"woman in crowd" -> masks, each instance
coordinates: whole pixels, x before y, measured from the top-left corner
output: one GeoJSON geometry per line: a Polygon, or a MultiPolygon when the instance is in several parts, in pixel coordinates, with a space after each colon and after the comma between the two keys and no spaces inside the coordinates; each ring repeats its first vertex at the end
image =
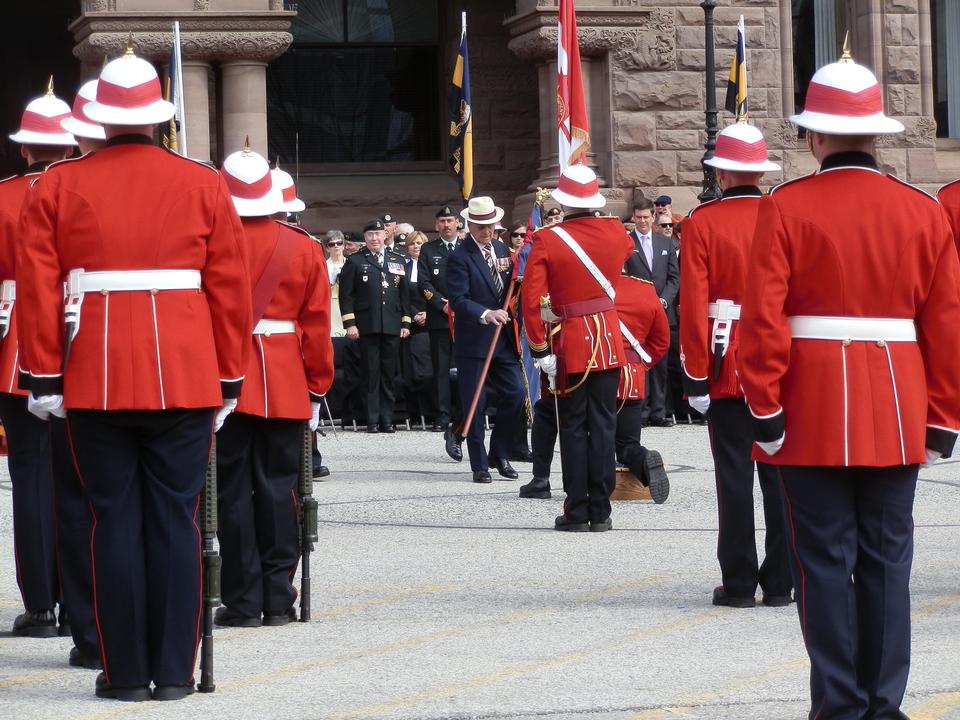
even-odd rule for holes
{"type": "Polygon", "coordinates": [[[516,253],[522,248],[527,232],[527,225],[524,223],[519,223],[514,225],[511,229],[507,244],[512,253],[516,253]]]}
{"type": "Polygon", "coordinates": [[[328,256],[327,265],[331,289],[332,306],[331,313],[331,337],[343,337],[345,333],[339,308],[339,276],[345,262],[344,249],[344,234],[338,230],[329,230],[324,237],[328,256]]]}

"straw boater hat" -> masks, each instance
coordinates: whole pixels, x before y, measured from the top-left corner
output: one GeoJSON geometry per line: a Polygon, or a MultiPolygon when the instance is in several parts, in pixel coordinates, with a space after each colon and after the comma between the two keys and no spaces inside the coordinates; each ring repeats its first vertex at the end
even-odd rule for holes
{"type": "Polygon", "coordinates": [[[902,123],[884,114],[882,89],[875,76],[869,69],[854,62],[850,54],[848,43],[846,41],[843,54],[839,61],[824,66],[815,73],[809,84],[803,112],[790,118],[796,125],[818,133],[837,135],[871,135],[892,134],[904,131],[902,123]]]}
{"type": "Polygon", "coordinates": [[[22,116],[19,131],[9,138],[20,144],[35,145],[76,146],[76,141],[72,134],[64,130],[60,122],[69,117],[72,111],[68,105],[53,94],[53,79],[51,76],[46,94],[31,101],[27,106],[22,116]]]}
{"type": "Polygon", "coordinates": [[[723,170],[749,173],[779,171],[781,166],[768,160],[766,144],[762,132],[745,121],[740,121],[727,127],[718,135],[713,157],[703,161],[707,165],[723,170]]]}
{"type": "Polygon", "coordinates": [[[464,220],[470,223],[481,225],[495,225],[504,217],[504,210],[496,206],[492,198],[485,196],[479,196],[470,199],[468,203],[468,207],[460,213],[464,220]]]}
{"type": "Polygon", "coordinates": [[[281,190],[283,202],[282,211],[293,213],[298,213],[305,210],[305,203],[297,197],[294,180],[290,174],[279,168],[279,159],[272,171],[274,185],[281,190]]]}
{"type": "Polygon", "coordinates": [[[269,165],[265,158],[250,149],[248,137],[242,150],[231,154],[223,162],[222,172],[238,214],[242,217],[256,217],[269,216],[281,211],[284,205],[282,192],[275,182],[269,165]]]}
{"type": "Polygon", "coordinates": [[[96,99],[84,108],[85,115],[91,120],[106,125],[118,125],[133,126],[157,124],[168,121],[174,116],[176,109],[173,104],[163,99],[159,78],[152,64],[136,56],[129,47],[126,54],[106,64],[102,70],[97,88],[96,99]]]}
{"type": "Polygon", "coordinates": [[[62,127],[75,136],[98,140],[105,140],[105,132],[103,126],[90,119],[85,113],[85,107],[95,100],[98,82],[95,78],[83,84],[79,90],[74,101],[71,116],[64,119],[61,123],[62,127]]]}
{"type": "Polygon", "coordinates": [[[597,209],[605,206],[606,200],[599,192],[599,184],[595,173],[585,165],[575,164],[567,167],[560,176],[556,190],[551,191],[551,197],[562,205],[575,208],[592,209],[597,209]]]}

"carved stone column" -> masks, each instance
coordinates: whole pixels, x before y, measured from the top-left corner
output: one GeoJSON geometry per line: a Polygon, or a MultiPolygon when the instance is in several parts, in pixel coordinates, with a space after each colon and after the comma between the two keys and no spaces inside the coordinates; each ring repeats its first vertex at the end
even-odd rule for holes
{"type": "Polygon", "coordinates": [[[221,67],[222,91],[222,110],[221,119],[223,130],[223,140],[222,147],[225,155],[242,148],[246,137],[249,136],[252,149],[264,156],[268,153],[267,136],[266,92],[266,70],[267,64],[263,62],[241,60],[223,63],[221,67]]]}
{"type": "Polygon", "coordinates": [[[209,98],[209,74],[211,70],[209,63],[198,61],[183,61],[183,84],[186,113],[186,125],[189,155],[196,160],[211,161],[210,145],[209,98]]]}

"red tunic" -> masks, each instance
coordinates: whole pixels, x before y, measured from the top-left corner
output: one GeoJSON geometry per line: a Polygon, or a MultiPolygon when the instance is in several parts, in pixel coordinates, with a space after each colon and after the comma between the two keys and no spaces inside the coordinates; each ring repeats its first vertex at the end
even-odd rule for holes
{"type": "Polygon", "coordinates": [[[689,396],[709,395],[713,399],[743,397],[736,368],[739,339],[739,321],[733,321],[727,349],[718,378],[714,379],[713,343],[712,339],[714,320],[708,316],[708,304],[726,299],[740,306],[744,295],[749,255],[761,194],[756,187],[737,187],[724,193],[724,197],[697,207],[684,222],[683,246],[680,255],[680,353],[685,393],[689,396]]]}
{"type": "Polygon", "coordinates": [[[938,198],[940,202],[947,214],[953,229],[956,245],[960,251],[960,180],[957,180],[944,186],[938,193],[938,198]]]}
{"type": "Polygon", "coordinates": [[[320,399],[332,385],[334,369],[330,325],[330,284],[322,248],[309,234],[298,228],[264,218],[243,218],[244,250],[249,276],[254,286],[266,269],[277,243],[294,243],[296,247],[282,280],[267,306],[264,315],[266,319],[295,321],[296,333],[253,334],[248,355],[244,386],[236,411],[266,418],[310,419],[310,401],[320,399]]]}
{"type": "Polygon", "coordinates": [[[949,223],[940,205],[926,194],[866,165],[871,157],[856,152],[828,157],[819,173],[782,185],[761,201],[749,264],[751,276],[742,310],[739,363],[741,381],[750,409],[758,422],[758,438],[765,441],[785,427],[785,440],[781,451],[770,457],[755,447],[754,459],[775,464],[817,466],[891,466],[924,462],[925,447],[951,454],[960,422],[960,323],[960,266],[949,223]],[[915,322],[917,342],[857,340],[792,339],[788,319],[792,316],[834,316],[842,318],[897,318],[915,322]],[[823,214],[823,198],[840,211],[823,214]]]}
{"type": "MultiPolygon", "coordinates": [[[[19,244],[19,216],[31,183],[40,173],[29,173],[23,176],[16,176],[0,181],[0,281],[15,280],[17,255],[19,244]]],[[[17,319],[17,305],[15,304],[11,315],[8,333],[0,346],[0,393],[27,395],[26,391],[18,387],[18,378],[21,356],[18,339],[17,319]]]]}
{"type": "MultiPolygon", "coordinates": [[[[574,252],[566,245],[552,228],[543,228],[537,232],[525,267],[522,306],[524,324],[533,356],[540,357],[550,354],[550,345],[540,313],[540,299],[548,295],[555,311],[565,306],[608,300],[607,294],[574,252]]],[[[624,361],[617,312],[612,306],[606,310],[573,316],[559,321],[560,331],[553,337],[553,346],[558,358],[558,373],[574,374],[583,373],[585,369],[604,370],[621,366],[624,361]]],[[[619,219],[612,217],[598,218],[584,212],[560,225],[574,238],[611,284],[615,285],[625,262],[634,248],[619,219]]]]}
{"type": "Polygon", "coordinates": [[[27,347],[31,387],[36,395],[63,392],[67,408],[129,410],[215,407],[240,392],[251,328],[250,287],[241,249],[243,231],[223,178],[215,170],[140,141],[140,136],[124,136],[119,142],[81,158],[51,165],[35,184],[21,220],[23,242],[17,269],[18,306],[27,347]],[[64,349],[62,324],[63,284],[70,269],[91,271],[192,270],[201,272],[202,289],[87,293],[65,376],[60,372],[64,349]]]}
{"type": "Polygon", "coordinates": [[[652,282],[638,278],[624,275],[620,277],[616,289],[616,308],[619,318],[651,358],[650,364],[643,363],[624,335],[623,340],[624,355],[627,361],[622,367],[618,396],[618,400],[642,400],[644,396],[645,376],[647,369],[658,363],[670,347],[670,331],[667,316],[652,282]]]}

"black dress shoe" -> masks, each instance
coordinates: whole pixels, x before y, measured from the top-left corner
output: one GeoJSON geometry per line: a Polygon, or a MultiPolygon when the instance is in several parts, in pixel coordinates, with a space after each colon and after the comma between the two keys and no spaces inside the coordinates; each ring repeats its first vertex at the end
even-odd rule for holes
{"type": "Polygon", "coordinates": [[[326,466],[321,465],[314,468],[313,475],[313,479],[318,479],[326,477],[330,475],[330,469],[326,466]]]}
{"type": "Polygon", "coordinates": [[[77,647],[72,647],[70,651],[68,661],[70,666],[91,669],[102,669],[102,664],[99,657],[94,657],[83,654],[77,647]]]}
{"type": "Polygon", "coordinates": [[[116,687],[111,685],[106,681],[105,674],[102,672],[97,675],[95,686],[95,695],[101,698],[114,699],[126,702],[137,702],[148,701],[153,698],[151,691],[148,685],[129,687],[116,687]]]}
{"type": "Polygon", "coordinates": [[[673,419],[664,417],[665,418],[650,419],[650,426],[661,427],[672,427],[676,424],[673,419]]]}
{"type": "Polygon", "coordinates": [[[520,487],[519,492],[519,497],[524,498],[547,499],[551,498],[551,488],[549,478],[542,478],[534,477],[530,482],[520,487]]]}
{"type": "Polygon", "coordinates": [[[38,612],[26,612],[19,615],[15,618],[12,630],[13,634],[17,636],[37,638],[49,638],[57,636],[57,629],[56,618],[52,610],[46,610],[38,612]]]}
{"type": "Polygon", "coordinates": [[[390,434],[395,433],[395,428],[393,424],[381,424],[379,427],[379,432],[384,433],[390,434]]]}
{"type": "Polygon", "coordinates": [[[762,596],[762,605],[770,607],[784,607],[796,602],[792,594],[788,593],[784,595],[769,595],[764,592],[762,596]]]}
{"type": "Polygon", "coordinates": [[[261,621],[259,617],[249,616],[244,615],[225,606],[222,606],[216,610],[214,617],[214,622],[217,626],[226,627],[261,627],[261,621]]]}
{"type": "Polygon", "coordinates": [[[631,470],[644,485],[649,488],[653,501],[657,504],[662,504],[669,497],[670,487],[669,480],[664,468],[662,457],[658,451],[648,450],[645,455],[643,462],[639,468],[631,470]]]}
{"type": "Polygon", "coordinates": [[[430,429],[434,432],[444,432],[449,424],[449,421],[437,420],[432,425],[430,429]]]}
{"type": "Polygon", "coordinates": [[[518,453],[511,456],[510,460],[517,462],[532,463],[534,459],[532,452],[528,450],[524,453],[518,453]]]}
{"type": "Polygon", "coordinates": [[[590,526],[588,522],[576,523],[568,520],[565,515],[559,515],[555,521],[555,530],[569,532],[587,532],[590,530],[590,526]]]}
{"type": "Polygon", "coordinates": [[[461,447],[462,439],[449,426],[444,432],[445,450],[449,457],[458,462],[462,462],[463,456],[461,447]]]}
{"type": "Polygon", "coordinates": [[[153,699],[157,701],[172,701],[184,699],[186,697],[193,694],[196,690],[195,683],[191,683],[183,685],[157,685],[153,692],[153,699]]]}
{"type": "Polygon", "coordinates": [[[291,607],[284,611],[277,613],[264,613],[263,618],[263,625],[272,627],[283,626],[297,620],[297,616],[295,608],[291,607]]]}
{"type": "Polygon", "coordinates": [[[590,532],[605,532],[613,529],[612,519],[609,517],[602,521],[591,521],[589,527],[590,532]]]}
{"type": "Polygon", "coordinates": [[[755,597],[749,596],[736,596],[728,594],[723,586],[719,586],[714,589],[713,593],[712,604],[716,606],[722,606],[736,608],[752,608],[756,606],[756,601],[755,597]]]}
{"type": "Polygon", "coordinates": [[[513,469],[508,460],[498,458],[493,460],[493,463],[496,468],[499,475],[508,479],[518,479],[518,473],[513,469]]]}
{"type": "Polygon", "coordinates": [[[379,427],[376,425],[367,425],[366,429],[366,433],[375,434],[380,432],[379,427]]]}
{"type": "Polygon", "coordinates": [[[492,479],[490,473],[484,469],[479,471],[473,471],[473,483],[491,483],[492,479]]]}

